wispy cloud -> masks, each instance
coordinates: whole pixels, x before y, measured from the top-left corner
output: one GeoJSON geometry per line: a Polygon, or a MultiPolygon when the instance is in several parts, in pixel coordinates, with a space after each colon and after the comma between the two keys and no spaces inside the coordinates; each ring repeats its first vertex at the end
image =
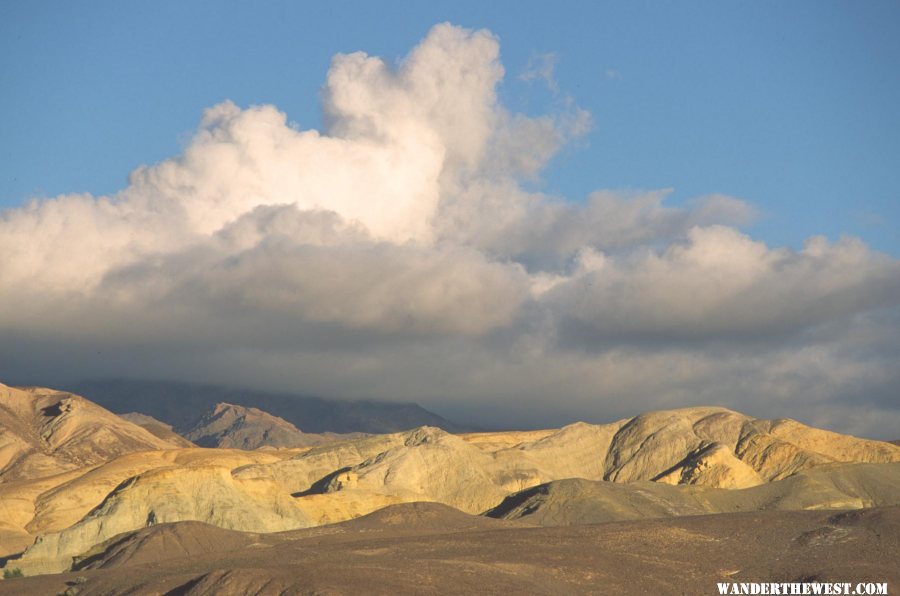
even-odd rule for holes
{"type": "Polygon", "coordinates": [[[622,78],[621,72],[616,69],[612,68],[607,68],[604,72],[604,78],[612,80],[617,80],[622,78]]]}
{"type": "Polygon", "coordinates": [[[524,71],[519,75],[519,79],[527,82],[538,81],[542,82],[554,93],[559,93],[559,86],[555,78],[555,69],[559,59],[559,54],[552,52],[548,53],[534,54],[530,59],[524,71]]]}

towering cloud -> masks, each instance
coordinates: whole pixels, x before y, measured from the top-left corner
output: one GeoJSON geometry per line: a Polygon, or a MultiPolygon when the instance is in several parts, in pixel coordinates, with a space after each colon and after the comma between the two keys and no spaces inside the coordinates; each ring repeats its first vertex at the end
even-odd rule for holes
{"type": "Polygon", "coordinates": [[[182,155],[132,172],[127,188],[112,196],[63,195],[0,214],[0,374],[58,383],[96,375],[161,376],[299,390],[333,396],[417,399],[454,413],[496,414],[485,423],[561,422],[571,417],[600,419],[660,406],[714,402],[764,416],[784,414],[847,431],[882,433],[898,424],[896,356],[900,350],[900,263],[853,240],[810,239],[801,251],[769,247],[737,229],[753,219],[753,207],[734,197],[709,195],[680,208],[665,206],[666,191],[638,193],[595,192],[584,200],[549,197],[526,189],[561,146],[589,130],[591,117],[574,105],[538,118],[511,113],[498,102],[496,88],[504,75],[497,41],[490,33],[438,24],[396,68],[361,52],[334,57],[323,91],[326,130],[298,130],[273,106],[238,107],[229,101],[209,108],[182,155]]]}

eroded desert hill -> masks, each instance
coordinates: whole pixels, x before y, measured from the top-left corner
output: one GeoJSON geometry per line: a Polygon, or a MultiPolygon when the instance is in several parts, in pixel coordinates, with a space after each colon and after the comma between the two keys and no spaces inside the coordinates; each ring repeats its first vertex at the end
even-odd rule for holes
{"type": "Polygon", "coordinates": [[[134,424],[77,395],[38,387],[15,388],[0,384],[0,481],[8,482],[14,480],[35,478],[100,464],[122,454],[153,449],[167,449],[179,446],[174,442],[161,438],[134,424]]]}
{"type": "MultiPolygon", "coordinates": [[[[349,439],[310,447],[249,451],[145,446],[146,451],[122,454],[106,461],[52,475],[16,476],[17,480],[0,483],[0,516],[4,521],[0,555],[14,555],[6,564],[32,574],[69,570],[74,560],[119,534],[162,523],[198,521],[231,530],[266,532],[300,529],[352,519],[396,503],[427,501],[442,503],[473,515],[493,510],[500,517],[517,518],[528,508],[534,521],[560,524],[780,507],[806,509],[900,504],[897,481],[900,447],[816,429],[791,420],[759,420],[723,408],[703,407],[648,413],[602,426],[582,423],[541,431],[453,435],[435,427],[349,439]]],[[[34,393],[32,411],[40,411],[42,397],[34,393]]]]}

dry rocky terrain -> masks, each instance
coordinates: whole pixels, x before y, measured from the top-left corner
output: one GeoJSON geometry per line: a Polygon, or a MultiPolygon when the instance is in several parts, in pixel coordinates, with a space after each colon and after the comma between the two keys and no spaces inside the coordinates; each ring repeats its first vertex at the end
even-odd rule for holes
{"type": "MultiPolygon", "coordinates": [[[[16,586],[34,593],[118,593],[130,582],[141,582],[141,592],[198,594],[262,592],[354,592],[369,572],[378,590],[432,592],[488,586],[497,591],[584,592],[625,581],[624,571],[644,561],[643,584],[621,583],[676,592],[691,582],[719,577],[757,577],[768,567],[787,577],[806,572],[832,577],[868,563],[867,548],[897,557],[900,447],[812,428],[792,420],[762,420],[714,406],[652,412],[608,424],[578,424],[540,431],[452,434],[431,426],[387,434],[342,436],[304,433],[290,423],[257,409],[220,403],[189,438],[215,448],[196,447],[148,415],[119,417],[81,397],[48,389],[0,387],[0,563],[29,577],[63,572],[67,575],[0,581],[0,591],[16,586]],[[758,543],[736,544],[735,531],[760,537],[758,543]],[[776,545],[791,545],[796,556],[776,557],[776,545]],[[839,517],[839,510],[864,511],[855,517],[839,517]],[[765,530],[778,537],[770,545],[761,538],[765,530]],[[711,555],[726,546],[734,552],[711,555]]],[[[873,581],[887,573],[873,554],[873,581]]]]}
{"type": "Polygon", "coordinates": [[[258,594],[716,594],[716,582],[766,581],[887,582],[891,590],[900,583],[900,568],[895,564],[900,550],[900,508],[892,507],[849,512],[813,511],[733,513],[561,527],[532,527],[465,514],[436,503],[416,503],[393,506],[357,519],[329,526],[272,534],[242,533],[193,522],[158,525],[117,536],[78,559],[72,572],[0,582],[0,594],[77,594],[81,596],[130,593],[185,595],[258,594]]]}

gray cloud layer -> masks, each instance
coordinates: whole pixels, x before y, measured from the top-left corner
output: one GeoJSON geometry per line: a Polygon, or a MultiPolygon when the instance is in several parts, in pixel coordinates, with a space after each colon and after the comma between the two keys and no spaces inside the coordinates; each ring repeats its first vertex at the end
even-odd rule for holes
{"type": "Polygon", "coordinates": [[[335,56],[323,92],[327,130],[297,130],[273,105],[240,109],[228,101],[209,109],[183,155],[133,172],[128,187],[112,197],[64,195],[0,213],[0,374],[51,384],[92,376],[166,377],[316,393],[326,396],[413,399],[469,421],[482,415],[484,424],[558,424],[578,417],[600,420],[656,408],[715,402],[761,416],[789,416],[851,432],[891,437],[900,426],[898,363],[900,338],[900,263],[854,239],[810,238],[801,251],[769,247],[738,230],[755,217],[753,207],[736,198],[711,194],[678,209],[665,204],[666,191],[638,193],[596,192],[580,203],[542,195],[524,187],[561,147],[589,130],[591,117],[573,105],[541,118],[509,113],[498,101],[495,89],[504,74],[494,36],[439,24],[396,69],[362,53],[335,56]]]}

